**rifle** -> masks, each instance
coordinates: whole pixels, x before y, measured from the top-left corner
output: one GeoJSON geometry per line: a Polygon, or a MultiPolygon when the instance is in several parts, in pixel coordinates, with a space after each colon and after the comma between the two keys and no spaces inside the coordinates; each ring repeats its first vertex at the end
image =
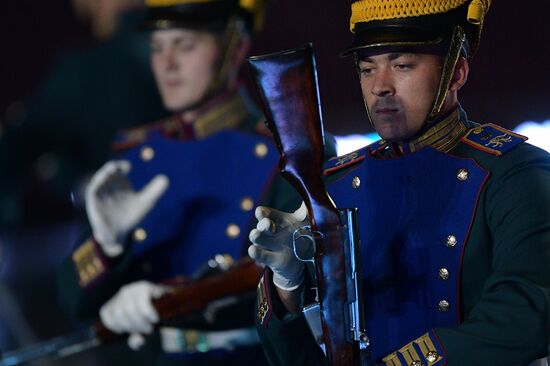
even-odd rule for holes
{"type": "MultiPolygon", "coordinates": [[[[315,246],[314,261],[325,353],[330,365],[357,365],[361,363],[368,345],[368,339],[362,329],[362,313],[359,308],[360,288],[358,282],[360,274],[349,259],[357,254],[356,241],[353,231],[345,230],[355,226],[353,210],[344,210],[341,214],[326,192],[322,175],[324,152],[324,134],[315,60],[311,44],[300,48],[248,58],[260,97],[267,125],[272,132],[280,154],[279,168],[283,177],[289,181],[301,195],[307,207],[311,224],[311,233],[315,246]],[[346,271],[357,271],[353,278],[346,276],[346,271]]],[[[306,318],[310,317],[308,307],[305,311],[306,318]]]]}
{"type": "MultiPolygon", "coordinates": [[[[152,301],[155,308],[159,314],[161,322],[202,310],[211,302],[225,297],[243,294],[255,290],[262,268],[249,259],[242,259],[223,273],[211,275],[198,281],[189,281],[178,286],[168,293],[161,297],[152,301]]],[[[18,365],[48,356],[53,356],[59,358],[65,357],[104,344],[111,343],[125,339],[127,335],[114,333],[105,327],[100,320],[96,320],[94,324],[88,328],[80,330],[75,333],[55,338],[16,350],[4,353],[0,361],[0,366],[11,366],[18,365]]]]}

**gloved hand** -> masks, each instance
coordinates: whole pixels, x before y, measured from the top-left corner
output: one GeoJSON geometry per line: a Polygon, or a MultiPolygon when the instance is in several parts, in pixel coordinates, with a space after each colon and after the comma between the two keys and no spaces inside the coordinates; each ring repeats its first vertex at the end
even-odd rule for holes
{"type": "Polygon", "coordinates": [[[123,252],[123,245],[131,229],[141,221],[167,189],[168,185],[168,180],[166,176],[160,174],[156,176],[140,191],[136,192],[129,181],[127,175],[131,168],[130,162],[125,160],[109,161],[95,173],[86,189],[86,209],[89,221],[91,225],[94,237],[106,255],[110,257],[115,257],[123,252]]]}
{"type": "Polygon", "coordinates": [[[257,228],[250,231],[249,238],[253,244],[248,249],[248,253],[250,257],[260,264],[269,266],[273,272],[273,281],[276,286],[284,290],[290,291],[299,287],[303,280],[304,276],[304,263],[298,260],[294,255],[292,239],[294,231],[302,226],[309,225],[309,221],[307,218],[307,210],[303,202],[299,209],[292,213],[288,213],[265,207],[260,206],[256,208],[255,214],[258,221],[257,228]]]}
{"type": "Polygon", "coordinates": [[[118,334],[123,333],[129,333],[128,344],[132,349],[137,350],[146,342],[142,334],[150,334],[153,330],[154,325],[159,321],[159,316],[153,305],[152,300],[158,298],[169,291],[169,287],[155,284],[147,281],[139,281],[125,285],[107,302],[100,309],[100,318],[104,326],[113,332],[118,334]]]}

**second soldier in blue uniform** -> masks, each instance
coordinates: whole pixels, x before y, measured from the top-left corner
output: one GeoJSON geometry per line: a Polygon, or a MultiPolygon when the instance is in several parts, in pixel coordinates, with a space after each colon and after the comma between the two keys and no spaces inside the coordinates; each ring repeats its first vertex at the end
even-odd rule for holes
{"type": "MultiPolygon", "coordinates": [[[[229,0],[166,1],[148,0],[149,16],[143,27],[151,31],[151,64],[165,106],[174,113],[170,118],[120,133],[114,145],[116,159],[109,162],[94,175],[87,189],[86,206],[93,235],[81,243],[65,263],[61,273],[62,298],[73,312],[82,317],[100,316],[106,327],[117,333],[130,333],[129,345],[137,349],[143,342],[143,334],[151,333],[160,318],[151,301],[169,290],[166,280],[173,284],[181,276],[192,277],[201,271],[201,265],[217,255],[224,259],[241,257],[248,230],[253,221],[253,208],[258,202],[288,209],[296,202],[286,186],[278,183],[274,169],[278,155],[264,131],[261,115],[255,111],[243,90],[239,90],[237,80],[238,70],[250,46],[250,36],[261,21],[263,7],[261,1],[241,2],[229,0]]],[[[253,325],[253,301],[230,300],[228,306],[213,306],[208,316],[197,314],[192,320],[179,322],[177,326],[159,328],[160,340],[165,356],[161,361],[191,364],[262,364],[263,357],[253,325]]]]}

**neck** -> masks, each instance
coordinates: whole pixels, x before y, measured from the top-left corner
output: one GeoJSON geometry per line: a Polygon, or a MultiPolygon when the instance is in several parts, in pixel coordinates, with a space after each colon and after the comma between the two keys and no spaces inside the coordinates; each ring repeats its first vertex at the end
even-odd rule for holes
{"type": "Polygon", "coordinates": [[[464,124],[460,119],[460,108],[457,106],[432,122],[412,138],[404,142],[392,144],[395,149],[404,154],[416,151],[426,146],[430,146],[444,152],[447,152],[457,145],[460,139],[466,133],[466,128],[464,124]]]}
{"type": "Polygon", "coordinates": [[[236,94],[236,90],[227,90],[227,89],[210,94],[203,98],[198,102],[182,111],[176,113],[184,123],[190,124],[194,124],[198,118],[206,113],[215,106],[222,103],[232,95],[236,94]]]}
{"type": "Polygon", "coordinates": [[[179,131],[178,125],[186,131],[185,134],[189,138],[201,139],[225,129],[229,129],[237,127],[247,116],[248,110],[243,99],[237,90],[221,93],[209,99],[198,107],[176,114],[176,118],[177,122],[174,127],[179,131]]]}

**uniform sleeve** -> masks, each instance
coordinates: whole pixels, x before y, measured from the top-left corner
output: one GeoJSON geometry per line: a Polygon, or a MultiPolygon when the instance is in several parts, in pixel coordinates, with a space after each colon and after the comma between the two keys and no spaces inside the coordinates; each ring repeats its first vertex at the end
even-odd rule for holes
{"type": "Polygon", "coordinates": [[[100,248],[93,238],[87,238],[78,245],[70,256],[63,261],[58,272],[58,295],[61,305],[73,316],[80,319],[92,319],[97,318],[100,307],[117,292],[123,284],[129,282],[132,265],[132,257],[128,251],[115,259],[110,259],[103,255],[100,248]]]}
{"type": "Polygon", "coordinates": [[[256,325],[266,357],[272,366],[291,366],[326,365],[326,360],[320,348],[316,343],[303,316],[291,314],[286,311],[277,294],[271,279],[272,273],[267,267],[259,281],[256,308],[256,325]]]}

